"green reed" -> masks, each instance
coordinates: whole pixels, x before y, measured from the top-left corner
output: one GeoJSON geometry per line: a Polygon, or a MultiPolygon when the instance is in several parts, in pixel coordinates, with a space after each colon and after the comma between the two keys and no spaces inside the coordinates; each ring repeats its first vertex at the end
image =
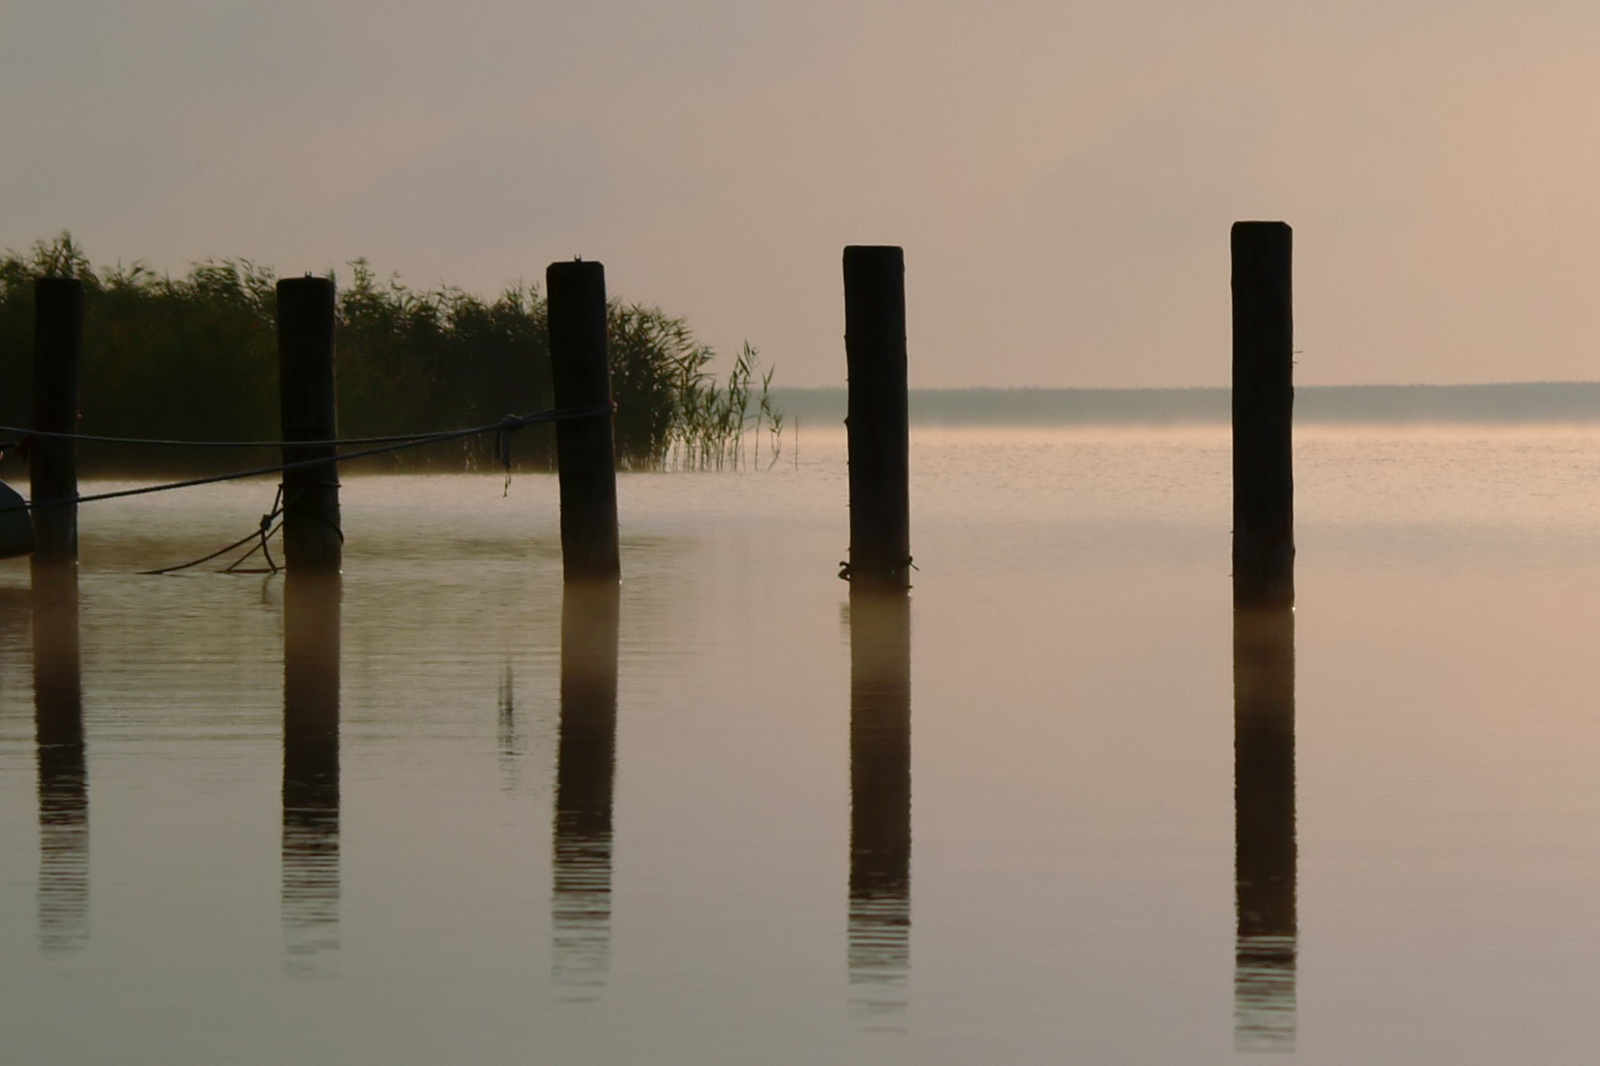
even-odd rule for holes
{"type": "Polygon", "coordinates": [[[746,340],[737,356],[725,382],[719,385],[702,363],[679,380],[677,415],[660,468],[687,470],[711,470],[738,469],[746,459],[746,439],[752,437],[749,459],[752,465],[757,465],[763,419],[771,426],[781,426],[782,413],[776,409],[770,394],[772,368],[758,379],[759,352],[746,340]],[[750,412],[753,399],[756,405],[754,415],[750,412]]]}
{"type": "MultiPolygon", "coordinates": [[[[0,257],[0,424],[27,425],[31,384],[32,280],[43,275],[79,277],[87,290],[81,411],[85,433],[196,439],[274,439],[278,434],[274,271],[246,259],[208,259],[178,278],[156,273],[141,263],[95,268],[69,233],[0,257]]],[[[504,415],[551,407],[547,303],[535,286],[514,286],[490,301],[454,287],[414,290],[392,275],[381,281],[366,259],[356,259],[340,284],[338,358],[341,434],[371,436],[494,422],[504,415]]],[[[757,353],[746,343],[726,383],[719,385],[709,370],[716,353],[693,335],[686,322],[652,306],[612,301],[608,314],[618,467],[625,469],[736,469],[744,455],[757,353]]],[[[84,447],[83,466],[86,474],[203,469],[237,462],[216,453],[152,453],[84,447]]],[[[362,462],[370,469],[484,470],[499,462],[491,436],[362,462]]],[[[535,425],[518,433],[512,454],[518,469],[549,469],[554,463],[553,430],[535,425]]],[[[755,427],[782,425],[768,398],[771,370],[761,381],[755,427]]]]}

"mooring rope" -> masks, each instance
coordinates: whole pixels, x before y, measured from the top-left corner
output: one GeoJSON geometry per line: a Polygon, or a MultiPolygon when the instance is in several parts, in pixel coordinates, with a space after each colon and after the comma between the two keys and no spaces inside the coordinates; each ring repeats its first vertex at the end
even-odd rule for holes
{"type": "MultiPolygon", "coordinates": [[[[272,557],[269,545],[269,538],[283,527],[281,519],[270,528],[262,527],[259,543],[227,567],[221,572],[232,574],[256,574],[267,573],[276,574],[281,570],[272,557]],[[262,552],[267,564],[267,568],[240,569],[243,563],[258,551],[262,552]]],[[[344,538],[341,530],[341,544],[344,538]]]]}
{"type": "MultiPolygon", "coordinates": [[[[236,569],[259,550],[263,552],[272,573],[277,573],[279,569],[271,557],[267,541],[282,525],[281,521],[275,522],[283,512],[283,487],[280,483],[270,512],[262,515],[257,529],[232,543],[207,555],[183,564],[138,572],[146,576],[153,576],[171,574],[203,564],[240,547],[251,540],[259,537],[259,543],[243,556],[222,571],[228,573],[240,572],[236,569]]],[[[250,572],[268,572],[264,571],[245,571],[250,572]]]]}
{"type": "Polygon", "coordinates": [[[412,443],[423,444],[481,434],[519,429],[528,424],[559,421],[611,413],[615,404],[567,411],[552,409],[522,416],[507,416],[499,422],[458,430],[325,440],[233,441],[205,441],[123,437],[55,432],[0,425],[0,433],[16,434],[25,440],[29,437],[80,442],[163,447],[248,449],[305,446],[365,446],[412,443]]]}
{"type": "MultiPolygon", "coordinates": [[[[0,513],[102,501],[205,485],[315,467],[383,454],[490,433],[506,434],[531,424],[588,418],[613,413],[614,404],[569,410],[550,410],[522,416],[507,416],[499,422],[476,427],[389,439],[392,443],[337,455],[278,464],[185,480],[54,500],[29,501],[0,508],[0,513]]],[[[355,444],[380,438],[356,438],[336,441],[250,442],[244,446],[331,446],[355,444]]],[[[117,438],[98,438],[79,435],[38,433],[34,435],[59,439],[113,441],[117,438]]],[[[164,443],[129,438],[125,443],[164,443]]],[[[213,442],[235,447],[235,442],[213,442]]]]}

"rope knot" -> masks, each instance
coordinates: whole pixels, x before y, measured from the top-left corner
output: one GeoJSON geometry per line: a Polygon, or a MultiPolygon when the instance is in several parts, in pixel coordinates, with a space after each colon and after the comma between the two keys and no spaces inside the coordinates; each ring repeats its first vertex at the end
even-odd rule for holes
{"type": "Polygon", "coordinates": [[[503,467],[505,475],[502,498],[508,497],[511,482],[512,460],[512,439],[514,432],[527,423],[524,418],[513,414],[507,414],[502,419],[496,432],[495,446],[497,455],[503,467]]]}

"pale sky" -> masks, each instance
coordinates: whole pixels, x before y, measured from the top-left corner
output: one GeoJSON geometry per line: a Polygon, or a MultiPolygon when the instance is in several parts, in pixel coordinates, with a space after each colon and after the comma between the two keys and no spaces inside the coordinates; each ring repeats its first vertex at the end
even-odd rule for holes
{"type": "Polygon", "coordinates": [[[364,256],[416,286],[449,283],[488,295],[572,255],[604,261],[612,294],[676,312],[724,353],[750,339],[786,386],[843,384],[841,249],[852,242],[906,247],[912,385],[1178,386],[1226,384],[1229,364],[1228,225],[1237,218],[1282,218],[1295,226],[1299,382],[1314,384],[1600,379],[1600,4],[1490,0],[1086,0],[927,0],[521,0],[252,0],[0,0],[0,246],[18,249],[69,228],[97,262],[138,259],[177,273],[204,256],[247,256],[293,274],[364,256]]]}

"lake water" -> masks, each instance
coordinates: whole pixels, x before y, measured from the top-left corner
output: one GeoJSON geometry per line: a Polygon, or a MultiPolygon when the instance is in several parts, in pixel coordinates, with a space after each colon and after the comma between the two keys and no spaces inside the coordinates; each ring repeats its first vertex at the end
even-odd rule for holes
{"type": "Polygon", "coordinates": [[[1234,627],[1229,578],[1229,442],[1225,428],[914,431],[912,444],[914,588],[907,604],[856,601],[835,574],[847,542],[843,437],[806,430],[798,468],[621,478],[624,580],[618,595],[562,593],[554,478],[348,478],[342,589],[259,575],[139,575],[211,551],[253,529],[272,489],[239,484],[85,506],[79,587],[30,593],[27,561],[0,563],[0,1057],[14,1063],[1227,1063],[1477,1063],[1589,1061],[1600,1045],[1600,428],[1314,427],[1298,435],[1298,612],[1234,627]]]}

